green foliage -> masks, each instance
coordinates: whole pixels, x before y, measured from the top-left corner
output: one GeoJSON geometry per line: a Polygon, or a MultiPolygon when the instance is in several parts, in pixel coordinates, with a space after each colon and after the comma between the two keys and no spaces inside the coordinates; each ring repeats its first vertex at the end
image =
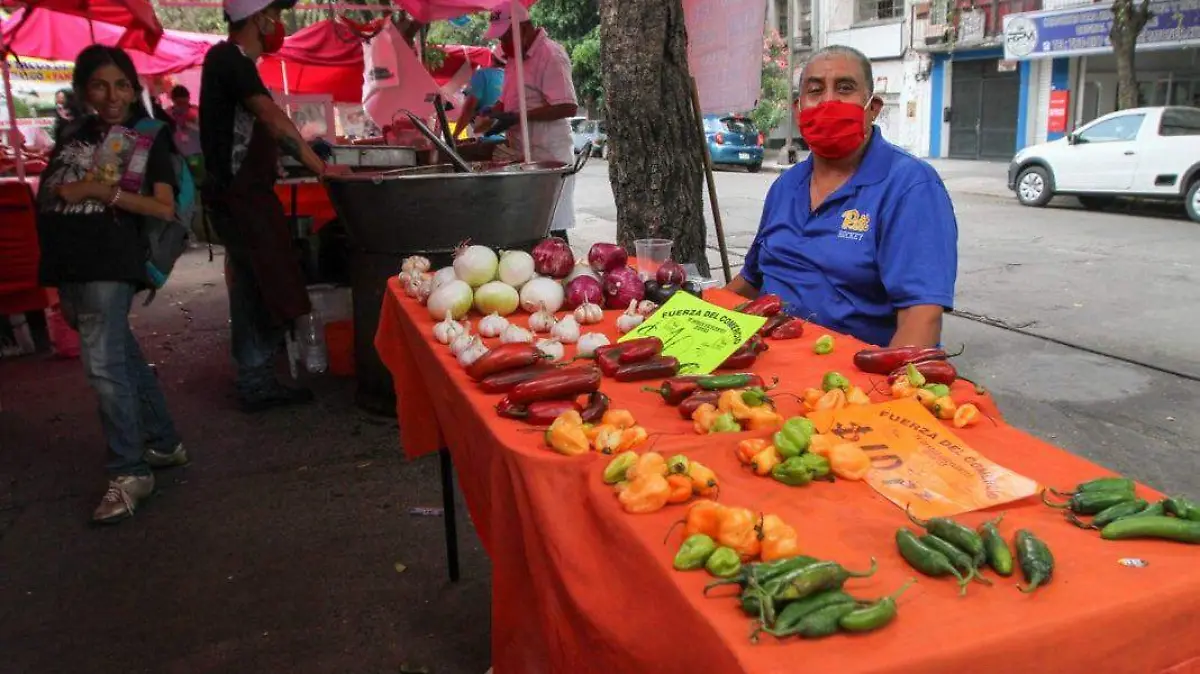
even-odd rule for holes
{"type": "Polygon", "coordinates": [[[573,78],[578,98],[585,103],[590,109],[603,109],[604,93],[600,47],[599,27],[596,27],[582,40],[576,45],[570,54],[572,62],[573,78]]]}
{"type": "Polygon", "coordinates": [[[23,119],[32,118],[36,116],[36,113],[33,107],[27,101],[22,98],[14,96],[13,102],[16,118],[23,119]]]}
{"type": "Polygon", "coordinates": [[[759,130],[768,135],[789,117],[789,86],[787,68],[787,42],[773,29],[764,38],[764,42],[761,91],[757,106],[749,115],[759,130]]]}
{"type": "Polygon", "coordinates": [[[484,46],[488,43],[483,39],[489,24],[487,13],[477,13],[469,16],[469,23],[465,26],[459,27],[447,21],[434,22],[430,27],[427,40],[431,44],[453,44],[475,46],[484,46]]]}
{"type": "Polygon", "coordinates": [[[572,76],[578,99],[594,112],[603,107],[604,92],[601,73],[598,0],[541,0],[531,8],[531,19],[535,25],[544,28],[549,36],[563,46],[572,61],[572,76]]]}

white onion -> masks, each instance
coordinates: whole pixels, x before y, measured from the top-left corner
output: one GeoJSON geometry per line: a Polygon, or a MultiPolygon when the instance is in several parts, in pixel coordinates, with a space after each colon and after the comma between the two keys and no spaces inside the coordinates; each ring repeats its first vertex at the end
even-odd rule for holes
{"type": "Polygon", "coordinates": [[[533,313],[543,308],[551,313],[557,312],[562,306],[564,299],[564,289],[555,279],[540,277],[531,280],[522,287],[520,294],[520,300],[522,308],[529,313],[533,313]]]}
{"type": "Polygon", "coordinates": [[[505,251],[501,254],[498,266],[498,279],[509,285],[518,289],[534,277],[534,261],[532,255],[523,251],[514,250],[505,251]]]}
{"type": "Polygon", "coordinates": [[[433,274],[431,287],[434,293],[444,285],[458,278],[453,267],[444,267],[433,274]]]}
{"type": "Polygon", "coordinates": [[[444,316],[448,311],[453,318],[458,319],[466,315],[471,308],[473,296],[470,286],[466,283],[456,279],[447,283],[433,292],[430,296],[426,305],[432,317],[436,318],[444,316]]]}
{"type": "Polygon", "coordinates": [[[516,310],[519,304],[519,294],[514,288],[501,281],[491,281],[483,285],[476,290],[474,296],[474,305],[479,312],[485,315],[495,313],[504,316],[511,314],[516,310]]]}
{"type": "Polygon", "coordinates": [[[453,264],[453,268],[458,278],[466,282],[473,288],[479,287],[495,279],[498,265],[498,257],[488,246],[472,245],[457,251],[453,264]]]}

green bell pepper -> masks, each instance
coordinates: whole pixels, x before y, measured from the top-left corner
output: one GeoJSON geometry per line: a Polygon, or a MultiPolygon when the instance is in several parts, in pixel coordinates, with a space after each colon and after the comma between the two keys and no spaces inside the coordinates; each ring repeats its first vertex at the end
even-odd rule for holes
{"type": "Polygon", "coordinates": [[[836,389],[841,389],[847,392],[851,387],[851,382],[843,375],[835,371],[831,371],[824,375],[822,383],[822,389],[827,392],[836,389]]]}
{"type": "Polygon", "coordinates": [[[717,548],[715,541],[706,534],[694,534],[685,539],[674,558],[673,565],[676,570],[685,571],[695,570],[704,567],[707,561],[717,548]]]}
{"type": "Polygon", "coordinates": [[[770,400],[765,389],[761,387],[752,387],[744,390],[741,395],[743,402],[750,407],[758,407],[769,403],[770,400]]]}
{"type": "Polygon", "coordinates": [[[742,566],[739,554],[730,547],[723,546],[718,548],[710,555],[705,563],[706,570],[714,576],[721,578],[729,578],[740,574],[742,566]]]}
{"type": "Polygon", "coordinates": [[[814,454],[806,453],[797,457],[809,471],[812,475],[813,479],[821,479],[829,477],[831,473],[831,466],[829,461],[824,457],[814,454]]]}
{"type": "Polygon", "coordinates": [[[607,484],[616,484],[624,480],[627,472],[638,460],[638,456],[636,452],[632,451],[626,451],[614,457],[608,464],[603,473],[603,481],[607,484]]]}
{"type": "Polygon", "coordinates": [[[775,480],[790,486],[803,486],[808,484],[813,480],[813,475],[801,456],[796,456],[787,459],[772,468],[771,475],[775,480]]]}
{"type": "Polygon", "coordinates": [[[669,458],[666,463],[668,468],[669,473],[674,474],[685,475],[688,473],[689,465],[688,457],[680,453],[669,458]]]}
{"type": "Polygon", "coordinates": [[[785,459],[797,456],[806,452],[815,429],[811,421],[803,417],[793,417],[785,422],[781,429],[774,434],[773,443],[781,456],[785,459]]]}

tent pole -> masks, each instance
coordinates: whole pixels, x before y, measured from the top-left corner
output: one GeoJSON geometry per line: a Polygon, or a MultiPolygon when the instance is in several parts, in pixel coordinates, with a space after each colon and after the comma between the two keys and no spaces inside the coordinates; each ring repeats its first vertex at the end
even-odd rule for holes
{"type": "Polygon", "coordinates": [[[692,101],[692,105],[700,133],[700,144],[703,153],[705,173],[709,197],[718,244],[724,277],[727,284],[732,280],[731,272],[721,216],[719,209],[712,161],[708,149],[708,142],[704,132],[703,117],[697,84],[694,77],[689,76],[692,101]]]}
{"type": "Polygon", "coordinates": [[[2,73],[3,85],[8,117],[8,142],[14,149],[16,161],[17,177],[22,183],[26,182],[26,177],[23,148],[24,142],[17,126],[17,119],[11,84],[7,45],[0,43],[0,69],[2,73]]]}
{"type": "Polygon", "coordinates": [[[520,24],[517,17],[517,9],[519,0],[512,0],[511,24],[512,38],[517,51],[516,65],[519,111],[524,162],[528,164],[531,160],[530,139],[527,104],[525,86],[524,60],[520,24]]]}
{"type": "Polygon", "coordinates": [[[290,91],[287,68],[285,59],[280,59],[281,77],[283,85],[283,91],[286,103],[285,104],[285,112],[290,119],[292,115],[292,111],[290,103],[290,91]]]}

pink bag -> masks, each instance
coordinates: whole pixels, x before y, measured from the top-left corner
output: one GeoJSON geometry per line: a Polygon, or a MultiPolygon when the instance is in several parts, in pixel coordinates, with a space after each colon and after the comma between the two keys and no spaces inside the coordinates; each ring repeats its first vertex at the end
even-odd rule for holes
{"type": "Polygon", "coordinates": [[[64,359],[78,358],[80,354],[80,338],[77,332],[68,325],[60,309],[60,305],[56,302],[50,308],[46,309],[47,327],[55,356],[64,359]]]}

